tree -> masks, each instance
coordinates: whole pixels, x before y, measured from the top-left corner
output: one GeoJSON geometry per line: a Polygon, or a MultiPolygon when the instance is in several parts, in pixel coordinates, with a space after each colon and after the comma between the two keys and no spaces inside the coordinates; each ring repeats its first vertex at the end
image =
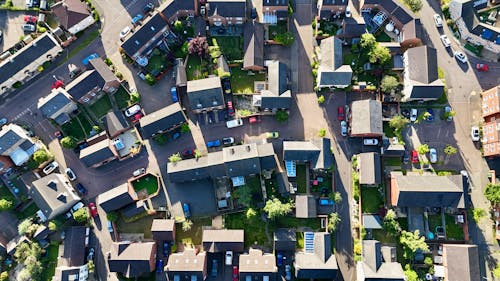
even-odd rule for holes
{"type": "Polygon", "coordinates": [[[34,152],[33,156],[33,160],[38,164],[40,164],[48,160],[49,159],[49,155],[48,154],[44,149],[41,149],[34,152]]]}
{"type": "Polygon", "coordinates": [[[149,73],[145,75],[145,80],[147,84],[151,86],[155,84],[156,82],[156,80],[154,76],[149,73]]]}
{"type": "Polygon", "coordinates": [[[425,265],[430,267],[431,266],[433,265],[433,261],[431,257],[428,256],[424,258],[424,263],[425,265]]]}
{"type": "Polygon", "coordinates": [[[246,218],[249,219],[250,219],[256,216],[257,214],[257,212],[252,208],[248,208],[245,214],[246,218]]]}
{"type": "Polygon", "coordinates": [[[263,209],[267,214],[269,219],[273,220],[274,219],[284,216],[291,212],[293,208],[293,204],[291,202],[283,203],[277,198],[274,198],[267,201],[266,204],[263,209]]]}
{"type": "Polygon", "coordinates": [[[499,263],[493,271],[493,273],[494,277],[499,278],[500,276],[500,265],[499,263]]]}
{"type": "Polygon", "coordinates": [[[429,152],[429,146],[426,144],[421,144],[417,149],[418,153],[421,155],[423,155],[429,152]]]}
{"type": "Polygon", "coordinates": [[[409,264],[406,264],[405,267],[404,273],[406,277],[406,281],[418,281],[420,280],[416,271],[412,270],[409,264]]]}
{"type": "Polygon", "coordinates": [[[342,201],[342,197],[340,193],[339,192],[329,193],[329,198],[335,202],[336,203],[340,203],[342,201]]]}
{"type": "Polygon", "coordinates": [[[177,20],[176,22],[175,20],[174,27],[174,31],[178,33],[179,33],[183,30],[182,29],[183,26],[181,21],[177,20]]]}
{"type": "Polygon", "coordinates": [[[9,277],[9,275],[7,271],[5,271],[1,273],[0,276],[0,281],[8,281],[9,277]]]}
{"type": "Polygon", "coordinates": [[[413,260],[415,252],[418,250],[424,251],[424,252],[429,250],[427,245],[425,241],[425,237],[424,236],[420,236],[419,230],[415,230],[415,232],[411,232],[403,230],[401,233],[400,240],[401,245],[402,243],[403,249],[403,254],[405,258],[406,259],[413,260]]]}
{"type": "Polygon", "coordinates": [[[62,147],[67,149],[71,149],[75,148],[77,144],[75,139],[74,138],[70,136],[67,136],[61,139],[61,145],[62,147]]]}
{"type": "Polygon", "coordinates": [[[405,4],[407,4],[413,12],[417,12],[421,10],[423,5],[421,0],[404,0],[405,4]]]}
{"type": "Polygon", "coordinates": [[[396,216],[395,212],[391,209],[390,211],[389,209],[385,216],[382,223],[383,227],[384,230],[391,235],[397,235],[401,230],[401,228],[397,220],[396,221],[396,216]]]}
{"type": "Polygon", "coordinates": [[[197,159],[203,156],[204,155],[203,152],[199,151],[201,150],[195,149],[194,151],[194,155],[196,159],[197,159]]]}
{"type": "Polygon", "coordinates": [[[453,110],[449,110],[451,111],[445,111],[443,114],[443,120],[445,120],[452,119],[456,114],[457,113],[453,110]]]}
{"type": "Polygon", "coordinates": [[[340,215],[339,217],[338,213],[332,213],[329,215],[327,228],[328,232],[332,233],[335,232],[336,228],[337,227],[341,220],[340,215]]]}
{"type": "Polygon", "coordinates": [[[484,191],[484,194],[487,199],[493,204],[495,204],[500,203],[500,183],[492,184],[494,183],[488,183],[484,191]]]}
{"type": "Polygon", "coordinates": [[[23,235],[27,233],[32,225],[33,225],[32,219],[25,219],[25,220],[18,224],[18,231],[19,235],[23,235]]]}
{"type": "Polygon", "coordinates": [[[182,133],[186,133],[190,132],[190,128],[188,124],[187,123],[183,123],[180,128],[180,132],[182,133]]]}
{"type": "Polygon", "coordinates": [[[140,101],[140,95],[137,91],[135,92],[130,93],[130,100],[132,103],[136,103],[140,101]]]}
{"type": "Polygon", "coordinates": [[[361,35],[360,46],[363,48],[368,49],[372,49],[376,44],[376,38],[370,33],[365,33],[361,35]]]}
{"type": "Polygon", "coordinates": [[[56,231],[57,229],[57,224],[55,222],[51,221],[48,223],[48,227],[50,231],[56,231]]]}
{"type": "Polygon", "coordinates": [[[410,121],[408,119],[401,115],[394,115],[389,121],[389,126],[395,129],[396,130],[400,130],[404,128],[410,121]]]}
{"type": "Polygon", "coordinates": [[[90,218],[90,215],[87,207],[82,207],[73,213],[73,217],[77,223],[84,224],[88,222],[90,218]]]}
{"type": "Polygon", "coordinates": [[[174,163],[178,162],[182,160],[182,158],[180,154],[181,153],[174,153],[176,154],[172,154],[168,159],[170,163],[174,163]]]}
{"type": "Polygon", "coordinates": [[[249,207],[251,206],[253,202],[252,193],[251,189],[246,185],[239,187],[234,191],[234,197],[237,198],[238,202],[243,205],[247,207],[249,207]]]}
{"type": "Polygon", "coordinates": [[[278,110],[275,115],[276,120],[281,123],[286,122],[288,119],[289,115],[287,111],[283,110],[278,110]]]}
{"type": "Polygon", "coordinates": [[[368,53],[370,62],[373,63],[385,64],[387,62],[391,59],[391,55],[389,49],[377,43],[368,53]]]}
{"type": "Polygon", "coordinates": [[[203,37],[199,36],[194,38],[193,38],[189,41],[188,50],[189,54],[195,54],[201,57],[203,57],[207,54],[208,50],[208,45],[206,37],[203,37]]]}
{"type": "Polygon", "coordinates": [[[112,222],[116,222],[118,219],[118,213],[116,212],[108,212],[106,216],[108,221],[112,222]]]}
{"type": "Polygon", "coordinates": [[[323,104],[325,102],[325,98],[324,95],[320,95],[317,100],[318,100],[319,105],[320,104],[323,104]]]}
{"type": "Polygon", "coordinates": [[[390,75],[386,75],[382,78],[381,83],[381,89],[383,92],[390,93],[398,87],[399,83],[398,79],[395,77],[390,75]]]}
{"type": "Polygon", "coordinates": [[[192,226],[193,226],[193,222],[190,220],[184,220],[186,221],[182,222],[182,230],[186,232],[190,230],[191,230],[192,226]]]}
{"type": "Polygon", "coordinates": [[[326,129],[322,128],[321,128],[318,133],[318,136],[321,137],[325,137],[326,133],[326,129]]]}
{"type": "Polygon", "coordinates": [[[156,142],[160,145],[163,145],[167,143],[167,139],[165,135],[163,134],[159,134],[155,136],[154,135],[153,139],[156,142]]]}
{"type": "Polygon", "coordinates": [[[39,258],[42,252],[42,250],[38,243],[29,241],[31,242],[20,243],[16,248],[16,251],[14,255],[15,258],[18,263],[24,263],[28,256],[33,256],[37,258],[39,258]]]}
{"type": "Polygon", "coordinates": [[[95,265],[93,261],[94,260],[90,260],[90,262],[89,260],[87,264],[88,268],[88,272],[90,273],[94,273],[95,269],[95,265]]]}
{"type": "Polygon", "coordinates": [[[278,34],[274,37],[274,41],[275,41],[287,47],[292,45],[295,39],[294,34],[291,32],[286,32],[278,34]]]}
{"type": "Polygon", "coordinates": [[[479,223],[482,218],[486,216],[486,211],[483,209],[479,208],[475,208],[473,209],[472,210],[472,216],[475,222],[478,223],[479,223]]]}
{"type": "Polygon", "coordinates": [[[1,200],[0,198],[0,211],[4,211],[9,210],[13,208],[13,204],[12,200],[10,200],[2,198],[1,200]]]}
{"type": "Polygon", "coordinates": [[[38,279],[34,277],[38,276],[41,273],[43,269],[41,263],[36,256],[31,255],[27,257],[24,262],[25,268],[35,280],[38,279]]]}
{"type": "Polygon", "coordinates": [[[448,144],[444,149],[444,153],[449,156],[456,154],[458,152],[457,148],[456,148],[453,146],[448,144]]]}

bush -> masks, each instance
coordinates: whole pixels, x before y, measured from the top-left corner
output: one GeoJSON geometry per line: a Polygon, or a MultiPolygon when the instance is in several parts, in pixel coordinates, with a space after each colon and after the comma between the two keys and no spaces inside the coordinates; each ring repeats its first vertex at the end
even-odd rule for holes
{"type": "Polygon", "coordinates": [[[163,145],[166,144],[167,140],[166,136],[162,134],[160,134],[153,137],[154,142],[155,140],[159,145],[163,145]]]}
{"type": "Polygon", "coordinates": [[[15,89],[20,88],[22,86],[22,82],[18,81],[16,81],[13,85],[12,87],[15,89]]]}
{"type": "Polygon", "coordinates": [[[295,39],[293,33],[289,32],[284,32],[286,33],[278,34],[276,35],[274,39],[277,42],[285,46],[291,46],[293,43],[295,39]]]}
{"type": "Polygon", "coordinates": [[[70,149],[74,149],[77,145],[76,141],[73,137],[69,136],[67,136],[61,139],[61,145],[63,148],[70,149]]]}
{"type": "Polygon", "coordinates": [[[421,10],[423,5],[421,0],[404,0],[405,4],[407,4],[413,12],[417,12],[421,10]]]}
{"type": "Polygon", "coordinates": [[[48,154],[45,150],[41,149],[39,150],[37,150],[33,155],[33,160],[38,164],[40,164],[48,160],[49,159],[49,155],[48,154]]]}
{"type": "Polygon", "coordinates": [[[123,80],[123,74],[120,72],[116,72],[115,76],[116,74],[116,76],[119,80],[123,80]]]}
{"type": "Polygon", "coordinates": [[[0,211],[4,211],[9,210],[13,208],[13,204],[12,200],[8,200],[8,199],[3,198],[1,199],[0,200],[0,211]]]}
{"type": "Polygon", "coordinates": [[[238,108],[237,113],[240,117],[245,117],[250,115],[253,113],[249,110],[245,109],[239,109],[238,108]]]}
{"type": "Polygon", "coordinates": [[[44,33],[48,30],[46,28],[41,26],[37,26],[37,32],[40,33],[44,33]]]}
{"type": "Polygon", "coordinates": [[[181,153],[174,153],[176,154],[172,154],[168,159],[170,163],[174,163],[178,162],[182,160],[182,158],[180,154],[181,153]]]}
{"type": "Polygon", "coordinates": [[[90,217],[90,215],[87,207],[82,207],[73,213],[73,217],[77,223],[84,224],[85,224],[89,221],[90,217]]]}
{"type": "Polygon", "coordinates": [[[324,95],[320,95],[317,100],[319,104],[323,104],[325,102],[325,98],[324,95]]]}
{"type": "Polygon", "coordinates": [[[181,125],[180,129],[181,133],[186,133],[190,132],[190,128],[188,124],[186,123],[185,123],[181,125]]]}
{"type": "Polygon", "coordinates": [[[283,110],[278,110],[275,115],[276,120],[281,123],[286,122],[288,119],[289,115],[287,111],[283,110]]]}
{"type": "Polygon", "coordinates": [[[108,212],[106,216],[108,221],[115,222],[118,220],[118,213],[116,212],[108,212]]]}
{"type": "Polygon", "coordinates": [[[156,82],[156,80],[154,76],[148,73],[148,74],[145,75],[145,79],[146,83],[150,85],[151,86],[155,84],[156,82]]]}
{"type": "Polygon", "coordinates": [[[140,101],[140,96],[138,92],[134,92],[130,94],[130,100],[132,103],[136,103],[140,101]]]}
{"type": "Polygon", "coordinates": [[[318,135],[320,137],[325,137],[326,135],[326,129],[323,128],[319,130],[318,135]]]}
{"type": "Polygon", "coordinates": [[[106,65],[110,66],[113,65],[113,64],[110,58],[106,58],[105,60],[104,58],[104,63],[105,61],[106,65]]]}

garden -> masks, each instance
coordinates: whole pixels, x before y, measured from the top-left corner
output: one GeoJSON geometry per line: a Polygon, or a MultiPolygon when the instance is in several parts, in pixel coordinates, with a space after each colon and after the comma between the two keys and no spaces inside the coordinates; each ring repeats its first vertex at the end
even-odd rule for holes
{"type": "Polygon", "coordinates": [[[55,270],[57,266],[57,263],[59,251],[59,243],[55,241],[52,241],[49,246],[46,250],[46,255],[40,259],[45,268],[42,273],[40,277],[42,281],[51,281],[53,276],[55,275],[55,270]]]}
{"type": "Polygon", "coordinates": [[[361,189],[361,205],[362,213],[378,213],[381,207],[382,209],[384,205],[384,203],[382,197],[379,191],[378,187],[368,187],[362,186],[361,189]]]}
{"type": "Polygon", "coordinates": [[[124,86],[120,86],[116,92],[113,95],[114,98],[119,109],[124,109],[133,104],[134,103],[131,97],[131,96],[125,88],[122,87],[124,86]]]}
{"type": "Polygon", "coordinates": [[[148,58],[148,63],[145,68],[146,68],[147,72],[156,77],[157,76],[166,68],[171,65],[171,62],[168,60],[167,55],[163,54],[159,49],[155,49],[152,55],[148,58]]]}
{"type": "Polygon", "coordinates": [[[300,164],[296,166],[296,175],[297,191],[299,194],[302,193],[307,193],[307,188],[306,169],[306,165],[302,164],[300,164]]]}
{"type": "Polygon", "coordinates": [[[137,193],[139,197],[146,197],[153,194],[157,193],[159,186],[158,178],[154,175],[150,174],[147,174],[137,179],[132,181],[131,183],[134,189],[137,193]]]}
{"type": "Polygon", "coordinates": [[[229,62],[237,60],[241,60],[243,57],[243,41],[242,37],[238,36],[226,36],[222,37],[212,37],[211,39],[212,46],[218,46],[221,52],[226,58],[229,62]]]}
{"type": "Polygon", "coordinates": [[[189,81],[193,80],[197,80],[207,78],[212,68],[209,61],[199,56],[192,54],[190,54],[188,59],[186,67],[186,73],[188,82],[189,81]]]}
{"type": "Polygon", "coordinates": [[[327,37],[336,35],[340,27],[336,24],[332,22],[325,20],[320,20],[318,23],[317,33],[316,36],[322,36],[327,37]]]}
{"type": "MultiPolygon", "coordinates": [[[[455,216],[448,214],[444,214],[445,222],[446,235],[446,239],[451,240],[464,240],[464,234],[463,227],[459,224],[455,223],[455,216]]],[[[428,215],[428,219],[429,231],[435,233],[438,226],[442,226],[442,219],[441,214],[436,214],[434,215],[428,215]]]]}
{"type": "Polygon", "coordinates": [[[92,125],[89,120],[87,116],[82,111],[75,116],[67,123],[64,124],[60,127],[66,136],[71,136],[78,141],[82,140],[89,136],[92,129],[92,125]]]}
{"type": "Polygon", "coordinates": [[[266,77],[264,73],[257,73],[246,71],[241,69],[241,65],[236,67],[231,67],[231,74],[230,81],[233,93],[236,94],[254,94],[254,83],[257,81],[265,81],[266,77]]]}
{"type": "Polygon", "coordinates": [[[104,95],[91,105],[88,108],[93,112],[95,116],[99,119],[108,113],[112,108],[112,107],[109,95],[105,93],[104,95]]]}
{"type": "MultiPolygon", "coordinates": [[[[192,224],[190,229],[184,229],[176,232],[176,243],[191,246],[200,245],[202,241],[202,232],[204,227],[210,227],[212,224],[211,218],[192,218],[192,224]]],[[[244,234],[247,236],[247,233],[244,234]]]]}
{"type": "Polygon", "coordinates": [[[285,21],[278,21],[277,24],[273,25],[269,25],[269,30],[268,28],[269,34],[269,40],[274,40],[277,35],[286,33],[288,31],[287,26],[287,22],[285,21]]]}

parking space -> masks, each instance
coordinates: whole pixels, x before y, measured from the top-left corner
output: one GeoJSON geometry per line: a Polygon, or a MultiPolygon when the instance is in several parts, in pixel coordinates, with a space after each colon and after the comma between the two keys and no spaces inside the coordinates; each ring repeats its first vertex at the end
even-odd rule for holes
{"type": "MultiPolygon", "coordinates": [[[[26,35],[22,29],[22,25],[24,24],[24,15],[30,14],[36,16],[36,13],[31,12],[13,11],[0,11],[0,29],[3,34],[3,39],[0,43],[0,49],[2,52],[14,46],[20,39],[20,37],[26,35]]],[[[24,7],[24,5],[20,7],[24,7]]]]}

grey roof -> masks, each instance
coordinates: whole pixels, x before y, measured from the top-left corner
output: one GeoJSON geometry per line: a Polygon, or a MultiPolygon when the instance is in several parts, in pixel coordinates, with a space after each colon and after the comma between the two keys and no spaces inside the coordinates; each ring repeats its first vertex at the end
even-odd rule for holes
{"type": "Polygon", "coordinates": [[[411,12],[401,5],[401,6],[396,3],[392,0],[364,0],[363,4],[374,4],[382,6],[388,13],[398,20],[403,24],[405,24],[413,19],[411,12]]]}
{"type": "Polygon", "coordinates": [[[367,153],[360,153],[358,157],[359,157],[359,183],[369,185],[377,185],[381,183],[381,169],[380,154],[373,152],[369,152],[367,153]]]}
{"type": "Polygon", "coordinates": [[[103,119],[108,135],[112,138],[119,134],[125,130],[130,127],[122,112],[117,110],[118,111],[113,111],[109,112],[105,115],[103,119]]]}
{"type": "Polygon", "coordinates": [[[214,15],[218,15],[224,17],[237,17],[246,18],[246,0],[207,0],[208,8],[207,15],[210,17],[214,15]]]}
{"type": "Polygon", "coordinates": [[[358,270],[362,271],[361,277],[362,275],[365,278],[359,281],[370,280],[384,280],[405,281],[405,276],[401,265],[397,262],[388,261],[383,259],[382,249],[379,241],[373,240],[363,240],[362,243],[363,259],[360,266],[358,266],[358,270]]]}
{"type": "Polygon", "coordinates": [[[306,252],[297,252],[295,255],[295,260],[294,265],[296,278],[301,279],[334,279],[337,275],[338,271],[338,267],[335,256],[332,253],[331,238],[329,233],[317,232],[314,235],[314,249],[312,253],[306,252]]]}
{"type": "Polygon", "coordinates": [[[466,245],[444,244],[443,247],[443,256],[446,260],[445,265],[446,271],[445,276],[447,276],[448,280],[452,280],[471,281],[480,279],[480,272],[478,248],[477,245],[466,245]]]}
{"type": "Polygon", "coordinates": [[[189,101],[189,105],[192,110],[201,110],[224,105],[224,98],[221,86],[221,81],[219,77],[212,77],[198,80],[192,80],[187,82],[187,94],[189,101]]]}
{"type": "Polygon", "coordinates": [[[116,156],[111,145],[112,145],[110,140],[106,138],[96,143],[85,148],[80,151],[80,159],[85,165],[89,167],[102,162],[106,160],[116,156]]]}
{"type": "Polygon", "coordinates": [[[195,9],[195,1],[197,0],[186,0],[182,1],[176,0],[168,0],[165,5],[164,7],[160,7],[159,9],[164,16],[168,18],[172,17],[176,13],[181,10],[189,10],[194,11],[195,9]]]}
{"type": "Polygon", "coordinates": [[[64,252],[62,256],[65,262],[65,266],[80,266],[84,264],[86,260],[85,259],[85,245],[86,231],[87,227],[83,226],[72,226],[66,230],[66,236],[64,246],[64,252]]]}
{"type": "Polygon", "coordinates": [[[29,188],[29,194],[39,208],[48,219],[52,218],[53,212],[61,209],[62,208],[66,209],[59,212],[65,212],[75,203],[81,198],[73,192],[70,184],[66,177],[58,173],[52,173],[48,175],[32,182],[32,187],[29,188]]]}
{"type": "MultiPolygon", "coordinates": [[[[149,40],[153,39],[155,35],[168,26],[167,22],[159,13],[155,13],[151,18],[145,20],[145,22],[121,44],[121,48],[130,56],[133,56],[141,50],[149,40]]],[[[177,2],[188,2],[186,1],[174,1],[177,2]]],[[[162,37],[157,40],[163,39],[162,37]]]]}
{"type": "Polygon", "coordinates": [[[296,217],[299,218],[314,218],[317,216],[316,199],[313,195],[297,195],[295,198],[296,217]]]}
{"type": "Polygon", "coordinates": [[[280,109],[286,109],[290,108],[291,104],[291,92],[288,88],[288,70],[287,66],[283,63],[278,61],[274,61],[268,65],[268,89],[261,92],[261,108],[280,109]]]}
{"type": "Polygon", "coordinates": [[[422,46],[411,48],[406,51],[407,57],[407,65],[410,67],[405,71],[407,71],[410,79],[419,82],[428,84],[438,79],[437,56],[437,50],[428,46],[422,46]]]}
{"type": "Polygon", "coordinates": [[[152,113],[148,114],[141,118],[139,122],[141,129],[141,134],[144,139],[150,138],[155,134],[161,131],[167,131],[185,122],[186,122],[186,118],[179,103],[174,103],[170,105],[152,113]]]}
{"type": "Polygon", "coordinates": [[[39,226],[33,235],[33,239],[35,239],[40,242],[40,241],[44,239],[49,235],[51,231],[47,226],[43,225],[39,225],[39,226]]]}
{"type": "Polygon", "coordinates": [[[122,215],[126,218],[131,218],[142,213],[147,211],[147,209],[145,201],[141,200],[139,200],[128,205],[121,210],[122,215]]]}
{"type": "Polygon", "coordinates": [[[137,195],[132,190],[128,183],[126,182],[103,193],[99,194],[96,201],[101,207],[104,211],[108,212],[116,210],[134,202],[137,198],[137,195]]]}
{"type": "Polygon", "coordinates": [[[278,271],[276,264],[276,258],[274,254],[269,254],[265,253],[261,250],[253,249],[251,247],[248,254],[240,254],[239,267],[240,273],[258,273],[262,272],[275,273],[278,271]]]}
{"type": "Polygon", "coordinates": [[[117,79],[106,63],[104,62],[102,58],[101,59],[100,57],[89,60],[90,65],[99,73],[103,80],[107,82],[117,80],[117,79]]]}
{"type": "Polygon", "coordinates": [[[197,159],[188,159],[176,162],[177,163],[167,163],[167,172],[169,176],[169,180],[172,182],[180,182],[193,181],[210,178],[215,178],[219,177],[224,176],[226,172],[223,160],[223,151],[214,152],[208,153],[206,157],[201,157],[197,159]]]}
{"type": "Polygon", "coordinates": [[[321,40],[320,51],[321,54],[320,65],[318,69],[318,82],[319,86],[351,85],[352,75],[352,68],[348,65],[343,65],[342,45],[342,41],[335,37],[328,37],[328,38],[321,40]]]}
{"type": "Polygon", "coordinates": [[[244,249],[244,230],[236,229],[227,230],[229,229],[214,230],[206,229],[203,230],[202,243],[204,251],[213,253],[229,251],[238,252],[242,252],[244,249]]]}
{"type": "Polygon", "coordinates": [[[413,19],[405,24],[404,24],[401,41],[418,38],[423,38],[423,28],[420,19],[413,19]]]}
{"type": "Polygon", "coordinates": [[[79,276],[80,272],[80,267],[72,267],[62,266],[58,266],[56,269],[55,274],[52,281],[72,281],[75,279],[71,279],[75,276],[79,276]]]}
{"type": "Polygon", "coordinates": [[[352,18],[344,18],[342,22],[342,29],[343,31],[342,36],[346,37],[355,38],[360,38],[362,34],[366,33],[366,27],[365,22],[361,20],[360,22],[356,21],[356,19],[352,18]]]}
{"type": "Polygon", "coordinates": [[[2,154],[6,151],[10,149],[13,145],[17,144],[22,138],[23,140],[23,136],[21,136],[19,130],[17,130],[21,128],[16,125],[12,124],[13,125],[3,126],[0,131],[0,154],[2,154]],[[17,128],[14,127],[19,127],[17,128]]]}
{"type": "Polygon", "coordinates": [[[76,101],[78,100],[88,93],[96,88],[102,89],[106,82],[100,74],[95,70],[88,70],[69,83],[65,88],[71,97],[76,101]]]}
{"type": "Polygon", "coordinates": [[[351,129],[351,136],[382,136],[383,132],[382,121],[382,106],[380,101],[374,100],[359,100],[352,102],[351,108],[351,115],[352,115],[350,127],[351,129]]]}
{"type": "Polygon", "coordinates": [[[71,119],[69,115],[65,113],[63,113],[59,115],[53,120],[59,125],[62,125],[70,121],[70,119],[71,119]]]}
{"type": "MultiPolygon", "coordinates": [[[[177,87],[186,86],[187,84],[187,75],[186,70],[183,59],[177,59],[177,66],[176,85],[177,87]]],[[[175,1],[178,2],[182,2],[180,1],[175,1]]]]}
{"type": "Polygon", "coordinates": [[[261,171],[258,151],[256,143],[250,143],[252,144],[247,144],[223,148],[223,160],[226,166],[227,171],[227,175],[231,177],[241,176],[245,176],[251,174],[257,174],[261,171]]]}
{"type": "Polygon", "coordinates": [[[3,73],[0,76],[0,85],[4,83],[11,78],[28,66],[34,61],[45,55],[50,50],[57,46],[59,46],[56,40],[49,33],[45,33],[33,41],[27,46],[18,51],[13,59],[6,59],[0,63],[0,73],[3,73]]]}
{"type": "Polygon", "coordinates": [[[155,268],[155,264],[153,260],[156,253],[156,242],[135,242],[125,241],[123,242],[113,242],[111,246],[108,262],[110,272],[121,272],[126,278],[137,277],[146,273],[152,272],[155,268]]]}
{"type": "Polygon", "coordinates": [[[81,22],[91,14],[86,4],[80,1],[76,0],[64,0],[59,2],[58,2],[51,6],[52,13],[55,15],[58,20],[59,24],[67,30],[81,22]]]}
{"type": "Polygon", "coordinates": [[[165,271],[170,272],[202,272],[206,266],[206,261],[207,259],[206,252],[200,252],[196,249],[190,248],[185,248],[184,252],[172,253],[169,257],[168,262],[165,268],[165,271]]]}
{"type": "Polygon", "coordinates": [[[37,106],[40,111],[44,117],[48,118],[68,104],[72,102],[70,98],[64,93],[64,89],[54,89],[49,95],[45,97],[40,99],[37,106]]]}
{"type": "Polygon", "coordinates": [[[289,1],[287,0],[263,0],[262,2],[263,6],[288,6],[289,1]]]}
{"type": "Polygon", "coordinates": [[[396,205],[400,207],[447,207],[464,208],[464,186],[467,184],[462,175],[458,175],[442,176],[426,174],[422,175],[401,175],[403,173],[391,172],[391,189],[397,188],[392,193],[396,197],[391,200],[397,203],[396,205]]]}
{"type": "Polygon", "coordinates": [[[274,149],[272,143],[267,143],[263,144],[257,145],[257,148],[260,160],[260,165],[262,170],[268,170],[275,169],[277,166],[275,154],[274,149]]]}
{"type": "Polygon", "coordinates": [[[151,230],[152,235],[154,240],[161,241],[171,241],[175,240],[175,220],[173,219],[154,219],[152,223],[151,230]]]}
{"type": "Polygon", "coordinates": [[[374,214],[363,214],[362,217],[362,223],[364,228],[367,229],[382,229],[382,223],[379,216],[374,214]]]}
{"type": "Polygon", "coordinates": [[[311,162],[311,167],[314,169],[326,169],[330,168],[333,164],[333,158],[332,154],[330,150],[331,143],[329,138],[322,138],[318,139],[314,139],[310,141],[283,141],[283,157],[285,161],[298,161],[302,162],[307,161],[311,162]]]}
{"type": "Polygon", "coordinates": [[[297,242],[295,230],[291,229],[279,228],[274,231],[274,237],[273,235],[274,245],[274,250],[277,251],[295,251],[296,243],[297,242]]]}
{"type": "Polygon", "coordinates": [[[244,49],[243,68],[255,66],[263,68],[264,66],[264,28],[262,24],[255,22],[246,22],[244,25],[244,49]]]}

